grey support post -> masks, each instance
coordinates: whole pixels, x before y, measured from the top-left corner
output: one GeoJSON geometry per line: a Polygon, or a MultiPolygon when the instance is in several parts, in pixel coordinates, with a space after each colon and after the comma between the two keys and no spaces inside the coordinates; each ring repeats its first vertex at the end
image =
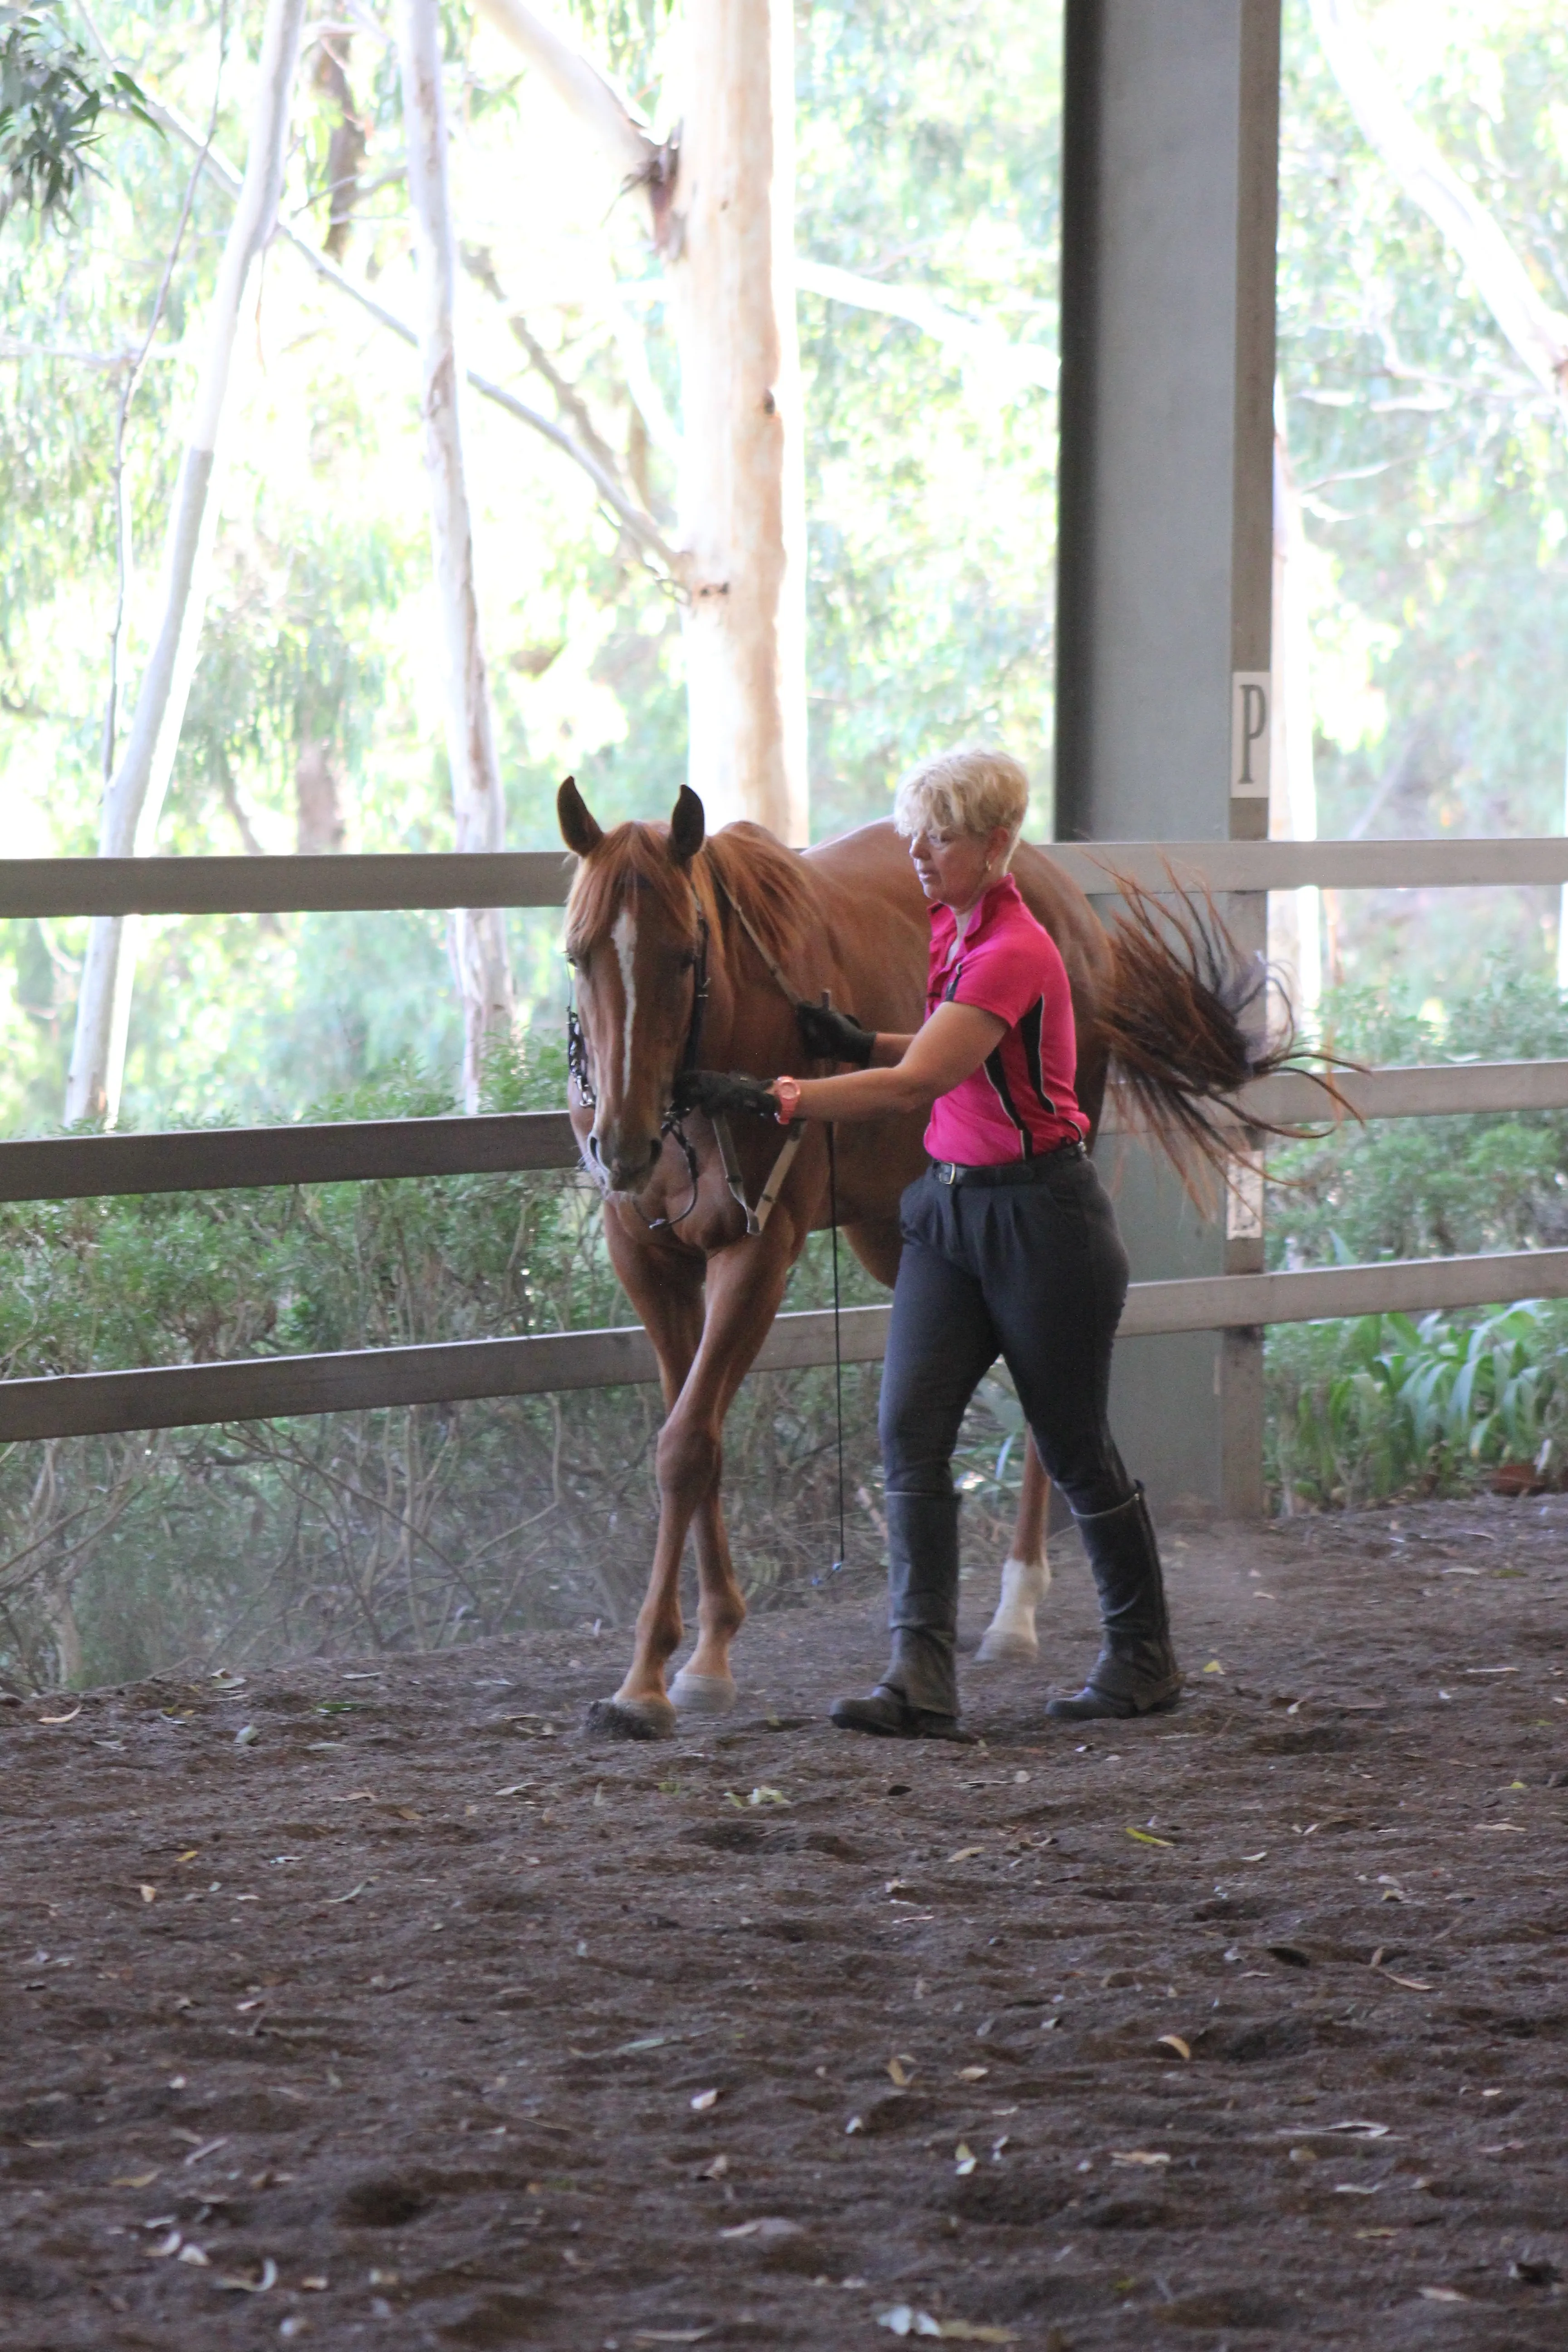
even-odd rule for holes
{"type": "MultiPolygon", "coordinates": [[[[1062,840],[1263,837],[1268,832],[1275,269],[1280,0],[1066,0],[1056,785],[1056,834],[1062,840]]],[[[1114,1412],[1123,1450],[1158,1508],[1254,1515],[1262,1507],[1261,1334],[1144,1338],[1119,1349],[1114,1412]]],[[[1105,1151],[1136,1279],[1253,1269],[1262,1265],[1261,1221],[1236,1203],[1216,1222],[1203,1221],[1140,1149],[1105,1151]]],[[[1244,947],[1264,946],[1266,900],[1233,898],[1224,910],[1244,947]]]]}

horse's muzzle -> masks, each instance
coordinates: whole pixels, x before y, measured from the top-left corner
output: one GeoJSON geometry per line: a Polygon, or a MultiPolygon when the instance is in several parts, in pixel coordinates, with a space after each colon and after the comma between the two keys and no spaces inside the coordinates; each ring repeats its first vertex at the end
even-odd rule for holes
{"type": "Polygon", "coordinates": [[[634,1193],[645,1187],[658,1163],[662,1150],[662,1137],[613,1134],[602,1139],[596,1131],[590,1135],[590,1149],[605,1172],[610,1191],[634,1193]]]}

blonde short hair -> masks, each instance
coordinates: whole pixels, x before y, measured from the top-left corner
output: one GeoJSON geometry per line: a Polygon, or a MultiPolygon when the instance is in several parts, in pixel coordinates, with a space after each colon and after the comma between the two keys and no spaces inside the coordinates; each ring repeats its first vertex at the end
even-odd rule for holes
{"type": "Polygon", "coordinates": [[[900,834],[909,836],[929,825],[945,833],[982,837],[1001,824],[1010,831],[1009,856],[1023,825],[1029,795],[1028,779],[1021,764],[1003,751],[967,746],[924,760],[904,776],[897,790],[892,818],[900,834]]]}

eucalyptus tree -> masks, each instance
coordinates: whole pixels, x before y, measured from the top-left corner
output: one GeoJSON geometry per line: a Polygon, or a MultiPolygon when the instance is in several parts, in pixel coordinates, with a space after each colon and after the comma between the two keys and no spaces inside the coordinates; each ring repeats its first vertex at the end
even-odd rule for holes
{"type": "MultiPolygon", "coordinates": [[[[397,20],[408,179],[417,242],[421,306],[422,417],[437,605],[443,639],[447,747],[459,852],[497,851],[504,841],[504,804],[475,583],[473,540],[461,427],[462,377],[458,360],[454,305],[458,262],[447,176],[447,138],[437,0],[398,0],[397,20]]],[[[511,1030],[513,996],[502,909],[488,908],[460,911],[452,922],[453,958],[465,1009],[463,1092],[468,1109],[477,1109],[486,1051],[511,1030]]]]}
{"type": "MultiPolygon", "coordinates": [[[[121,857],[147,853],[153,844],[174,765],[200,645],[213,539],[218,519],[220,437],[242,316],[274,224],[282,186],[286,139],[304,16],[304,0],[268,0],[247,166],[214,296],[207,346],[165,540],[161,618],[122,755],[105,786],[100,854],[121,857]]],[[[118,1114],[135,964],[135,918],[104,917],[92,921],[78,1002],[75,1039],[66,1091],[65,1118],[112,1122],[118,1114]]]]}

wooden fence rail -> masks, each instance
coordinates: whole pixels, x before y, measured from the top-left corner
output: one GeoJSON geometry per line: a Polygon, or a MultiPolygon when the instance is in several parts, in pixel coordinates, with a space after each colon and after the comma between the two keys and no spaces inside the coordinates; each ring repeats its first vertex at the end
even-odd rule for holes
{"type": "MultiPolygon", "coordinates": [[[[540,1112],[56,1138],[0,1142],[0,1201],[84,1198],[371,1180],[560,1170],[578,1165],[578,1153],[565,1110],[540,1112]]],[[[1568,1109],[1568,1060],[1531,1062],[1420,1066],[1343,1076],[1341,1087],[1354,1112],[1366,1118],[1568,1109]]],[[[1262,1082],[1236,1097],[1240,1116],[1288,1122],[1324,1122],[1325,1097],[1309,1078],[1285,1076],[1262,1082]]],[[[1106,1133],[1120,1131],[1113,1102],[1105,1121],[1106,1133]]]]}
{"type": "MultiPolygon", "coordinates": [[[[443,909],[457,906],[556,907],[564,902],[573,864],[563,852],[0,860],[0,919],[103,915],[264,913],[443,909]]],[[[1119,873],[1155,890],[1167,887],[1167,870],[1221,893],[1279,890],[1309,885],[1350,889],[1563,885],[1568,882],[1568,836],[1507,839],[1050,844],[1049,855],[1088,891],[1109,894],[1119,873]]]]}
{"type": "MultiPolygon", "coordinates": [[[[433,1403],[648,1381],[658,1376],[647,1336],[637,1326],[589,1331],[0,1381],[0,1442],[433,1403]]],[[[520,1114],[36,1139],[0,1143],[0,1200],[19,1201],[570,1168],[578,1155],[564,1110],[520,1114]]],[[[0,917],[437,909],[458,906],[549,907],[563,903],[571,862],[556,854],[0,860],[0,917]]],[[[1223,893],[1299,887],[1387,888],[1568,884],[1568,839],[1564,840],[1053,845],[1052,854],[1088,890],[1109,894],[1118,874],[1159,889],[1172,874],[1223,893]]],[[[1134,1284],[1121,1327],[1128,1337],[1568,1297],[1568,1249],[1134,1284]]],[[[1347,1075],[1341,1083],[1352,1108],[1363,1118],[1568,1109],[1568,1061],[1424,1066],[1347,1075]]],[[[761,1370],[803,1369],[833,1360],[832,1316],[819,1312],[778,1317],[757,1360],[761,1370]]],[[[1324,1097],[1309,1080],[1281,1076],[1240,1095],[1237,1113],[1289,1122],[1321,1119],[1324,1097]]],[[[873,1362],[884,1352],[888,1307],[849,1309],[840,1329],[845,1361],[873,1362]]]]}
{"type": "MultiPolygon", "coordinates": [[[[652,1345],[639,1325],[585,1331],[0,1381],[0,1443],[491,1398],[649,1381],[658,1377],[652,1345]]],[[[1239,1328],[1398,1310],[1415,1315],[1436,1308],[1568,1297],[1568,1249],[1133,1284],[1121,1328],[1124,1336],[1239,1328]]],[[[818,1310],[777,1317],[756,1362],[758,1370],[824,1367],[834,1360],[833,1316],[818,1310]]],[[[841,1323],[843,1360],[850,1364],[879,1360],[885,1349],[889,1307],[846,1309],[841,1323]]]]}

